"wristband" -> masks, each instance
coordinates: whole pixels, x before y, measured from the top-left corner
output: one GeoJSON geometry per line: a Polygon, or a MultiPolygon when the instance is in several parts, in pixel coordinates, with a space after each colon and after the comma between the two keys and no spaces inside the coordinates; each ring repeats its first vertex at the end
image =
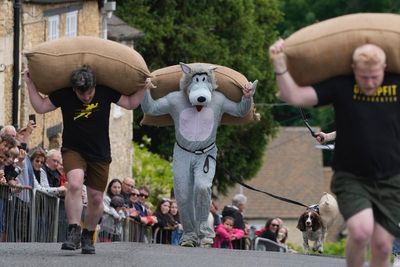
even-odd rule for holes
{"type": "Polygon", "coordinates": [[[285,70],[281,72],[275,72],[276,77],[277,76],[280,76],[288,72],[288,69],[285,70]]]}

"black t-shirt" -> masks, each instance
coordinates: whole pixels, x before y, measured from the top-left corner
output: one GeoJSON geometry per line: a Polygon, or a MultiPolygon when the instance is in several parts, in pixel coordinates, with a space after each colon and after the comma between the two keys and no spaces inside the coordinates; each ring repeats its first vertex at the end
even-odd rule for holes
{"type": "Polygon", "coordinates": [[[400,85],[400,75],[388,73],[385,73],[385,77],[383,83],[374,95],[370,96],[364,95],[360,90],[353,76],[342,76],[336,77],[321,83],[314,86],[318,97],[318,106],[333,104],[335,112],[336,132],[337,132],[333,164],[334,171],[346,171],[361,176],[375,178],[382,178],[394,175],[400,173],[400,111],[399,98],[397,93],[400,85]]]}
{"type": "Polygon", "coordinates": [[[115,103],[119,101],[121,94],[109,88],[97,85],[94,97],[90,104],[85,104],[77,97],[75,92],[70,88],[66,88],[58,90],[50,94],[49,98],[55,107],[61,107],[64,127],[63,132],[63,148],[73,149],[89,160],[98,161],[111,161],[111,157],[109,135],[109,118],[111,103],[115,103]]]}

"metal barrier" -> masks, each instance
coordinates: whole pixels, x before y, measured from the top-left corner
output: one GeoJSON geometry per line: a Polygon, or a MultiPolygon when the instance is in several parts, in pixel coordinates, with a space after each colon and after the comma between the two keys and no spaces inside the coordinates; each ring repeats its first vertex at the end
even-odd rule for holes
{"type": "Polygon", "coordinates": [[[136,242],[151,243],[153,238],[152,237],[152,227],[138,222],[128,217],[128,218],[123,221],[123,235],[122,240],[128,242],[136,242]]]}
{"type": "Polygon", "coordinates": [[[59,203],[60,202],[59,198],[38,190],[34,189],[33,192],[32,213],[32,223],[31,240],[35,242],[57,242],[58,237],[58,233],[59,203]]]}
{"type": "MultiPolygon", "coordinates": [[[[68,224],[65,212],[64,200],[41,191],[34,190],[24,187],[10,187],[7,185],[0,185],[0,242],[63,242],[67,235],[68,224]]],[[[148,226],[128,217],[122,223],[122,237],[118,240],[109,239],[112,241],[139,242],[146,243],[171,244],[171,229],[148,226]]],[[[248,250],[262,250],[287,252],[287,248],[284,246],[271,240],[259,237],[254,237],[250,236],[245,236],[239,240],[237,249],[248,250]]],[[[99,234],[99,240],[101,239],[99,234]]]]}
{"type": "Polygon", "coordinates": [[[32,198],[32,191],[30,188],[22,187],[15,187],[3,186],[2,194],[1,198],[7,201],[7,205],[6,211],[5,234],[6,238],[5,239],[6,242],[32,242],[31,236],[32,230],[31,220],[32,212],[32,202],[30,201],[32,198]]]}
{"type": "Polygon", "coordinates": [[[153,236],[152,243],[161,244],[171,244],[171,238],[173,229],[168,228],[156,227],[157,228],[153,228],[153,236]]]}
{"type": "Polygon", "coordinates": [[[269,239],[258,237],[256,237],[254,241],[254,250],[268,251],[287,252],[287,248],[284,246],[276,242],[269,239]]]}

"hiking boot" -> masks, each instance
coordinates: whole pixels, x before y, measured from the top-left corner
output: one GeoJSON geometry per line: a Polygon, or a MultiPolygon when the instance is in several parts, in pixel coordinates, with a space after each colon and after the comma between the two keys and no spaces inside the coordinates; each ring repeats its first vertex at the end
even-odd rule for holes
{"type": "Polygon", "coordinates": [[[82,245],[82,254],[95,254],[94,239],[94,235],[95,231],[90,231],[85,228],[82,232],[82,237],[81,241],[82,245]]]}
{"type": "Polygon", "coordinates": [[[64,250],[75,250],[80,248],[81,246],[81,228],[79,225],[75,224],[71,225],[69,225],[68,228],[67,240],[63,243],[61,249],[64,250]]]}
{"type": "Polygon", "coordinates": [[[181,242],[180,246],[185,247],[195,247],[195,245],[194,241],[190,240],[185,240],[181,242]]]}

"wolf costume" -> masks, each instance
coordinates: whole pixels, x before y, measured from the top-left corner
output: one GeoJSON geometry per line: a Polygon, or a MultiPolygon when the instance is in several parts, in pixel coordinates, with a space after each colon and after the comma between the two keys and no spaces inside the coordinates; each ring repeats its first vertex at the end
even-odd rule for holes
{"type": "MultiPolygon", "coordinates": [[[[216,167],[217,148],[215,143],[217,130],[224,112],[237,117],[243,117],[250,111],[252,104],[252,97],[242,96],[241,101],[237,103],[230,100],[221,93],[215,90],[217,86],[214,71],[215,67],[205,64],[198,63],[191,66],[181,63],[183,75],[180,81],[180,91],[174,91],[161,98],[154,100],[151,95],[149,90],[146,91],[144,99],[141,105],[144,113],[155,116],[169,114],[174,121],[176,142],[174,148],[173,156],[174,190],[181,218],[184,233],[180,241],[181,246],[206,246],[212,244],[212,239],[215,235],[214,231],[207,222],[211,200],[211,189],[216,167]]],[[[257,80],[252,85],[252,96],[255,91],[257,80]]]]}

